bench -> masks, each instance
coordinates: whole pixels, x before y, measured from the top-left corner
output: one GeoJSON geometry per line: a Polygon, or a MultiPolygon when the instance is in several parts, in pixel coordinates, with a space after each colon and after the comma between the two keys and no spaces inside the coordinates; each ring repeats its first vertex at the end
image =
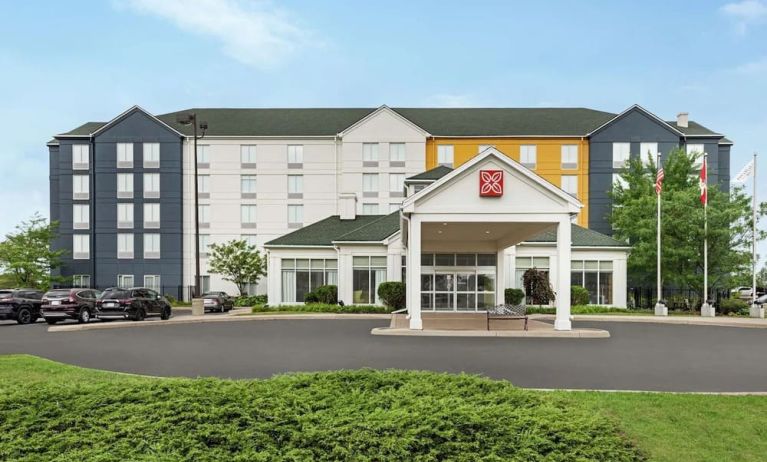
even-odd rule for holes
{"type": "Polygon", "coordinates": [[[498,305],[487,309],[487,330],[490,331],[490,321],[494,319],[517,319],[524,320],[524,330],[528,331],[528,318],[525,305],[511,305],[506,304],[502,305],[498,305]]]}

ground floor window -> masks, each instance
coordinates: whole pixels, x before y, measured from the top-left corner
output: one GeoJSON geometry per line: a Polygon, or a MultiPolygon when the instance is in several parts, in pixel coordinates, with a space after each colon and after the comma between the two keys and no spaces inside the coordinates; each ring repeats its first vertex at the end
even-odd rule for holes
{"type": "Polygon", "coordinates": [[[90,275],[72,275],[72,288],[90,288],[91,284],[91,280],[90,275]]]}
{"type": "Polygon", "coordinates": [[[421,275],[421,310],[448,311],[471,311],[484,310],[496,304],[495,298],[496,282],[496,254],[453,254],[442,253],[438,254],[422,254],[421,259],[422,268],[421,275]]]}
{"type": "Polygon", "coordinates": [[[303,302],[306,294],[323,285],[337,285],[338,264],[337,259],[282,259],[282,302],[303,302]]]}
{"type": "Polygon", "coordinates": [[[353,256],[353,304],[370,304],[379,303],[377,293],[378,287],[381,283],[386,281],[387,271],[387,257],[383,256],[353,256]]]}
{"type": "Polygon", "coordinates": [[[250,296],[258,294],[257,293],[257,283],[246,283],[244,286],[244,291],[242,295],[246,295],[250,296]]]}
{"type": "Polygon", "coordinates": [[[132,275],[118,275],[118,277],[117,284],[118,288],[129,288],[134,287],[134,276],[132,275]]]}
{"type": "Polygon", "coordinates": [[[609,305],[613,303],[613,261],[607,261],[573,260],[571,264],[571,284],[584,287],[588,290],[590,297],[590,304],[596,304],[609,305]]]}
{"type": "Polygon", "coordinates": [[[160,275],[144,275],[144,287],[151,289],[159,293],[161,293],[160,275]]]}
{"type": "Polygon", "coordinates": [[[201,293],[205,293],[210,291],[210,276],[208,275],[201,275],[200,278],[200,287],[201,293]]]}
{"type": "Polygon", "coordinates": [[[522,257],[516,257],[515,264],[515,288],[524,288],[523,277],[525,272],[530,268],[534,268],[543,273],[548,277],[550,268],[549,257],[541,256],[526,256],[522,257]]]}

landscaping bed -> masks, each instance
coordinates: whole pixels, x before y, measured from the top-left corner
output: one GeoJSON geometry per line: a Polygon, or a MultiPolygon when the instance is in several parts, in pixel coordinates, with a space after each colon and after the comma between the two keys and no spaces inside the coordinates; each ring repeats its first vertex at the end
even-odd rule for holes
{"type": "Polygon", "coordinates": [[[391,309],[383,306],[369,305],[344,305],[317,303],[311,303],[307,304],[287,305],[273,306],[254,306],[250,309],[252,314],[265,314],[272,313],[276,314],[283,313],[327,313],[350,314],[360,314],[364,313],[371,314],[386,314],[391,313],[391,309]]]}

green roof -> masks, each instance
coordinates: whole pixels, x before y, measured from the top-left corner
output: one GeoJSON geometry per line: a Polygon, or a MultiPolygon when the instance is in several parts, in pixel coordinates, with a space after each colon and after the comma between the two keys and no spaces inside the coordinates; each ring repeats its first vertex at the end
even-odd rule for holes
{"type": "Polygon", "coordinates": [[[398,211],[388,215],[358,215],[354,220],[341,220],[338,215],[331,216],[270,241],[264,245],[268,246],[332,246],[334,241],[357,242],[380,242],[400,230],[399,217],[398,211]]]}
{"type": "MultiPolygon", "coordinates": [[[[631,248],[628,244],[598,232],[572,224],[571,235],[572,247],[622,247],[631,248]]],[[[552,228],[524,241],[527,243],[552,243],[556,242],[556,228],[552,228]]]]}
{"type": "Polygon", "coordinates": [[[443,165],[441,165],[429,170],[410,177],[406,178],[406,181],[416,181],[420,180],[427,181],[435,181],[440,179],[451,172],[454,169],[443,165]]]}
{"type": "Polygon", "coordinates": [[[693,121],[688,121],[688,127],[681,127],[677,125],[676,121],[667,121],[666,123],[688,136],[722,136],[721,134],[717,133],[698,123],[693,121]]]}
{"type": "Polygon", "coordinates": [[[108,122],[86,122],[86,123],[74,129],[64,133],[57,135],[58,136],[82,136],[87,137],[92,133],[96,131],[108,122]]]}

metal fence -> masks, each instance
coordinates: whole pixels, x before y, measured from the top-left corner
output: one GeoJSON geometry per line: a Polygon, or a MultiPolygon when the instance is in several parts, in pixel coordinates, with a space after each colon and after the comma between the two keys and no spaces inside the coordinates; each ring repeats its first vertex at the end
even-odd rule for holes
{"type": "MultiPolygon", "coordinates": [[[[663,297],[669,310],[681,310],[694,311],[699,310],[702,304],[702,296],[701,292],[690,289],[685,289],[663,288],[663,297]]],[[[650,288],[644,287],[634,287],[628,289],[627,302],[629,308],[634,308],[649,309],[654,307],[657,300],[657,292],[655,287],[650,288]]],[[[729,298],[729,291],[725,289],[717,289],[710,292],[710,297],[716,306],[723,299],[729,298]]]]}

